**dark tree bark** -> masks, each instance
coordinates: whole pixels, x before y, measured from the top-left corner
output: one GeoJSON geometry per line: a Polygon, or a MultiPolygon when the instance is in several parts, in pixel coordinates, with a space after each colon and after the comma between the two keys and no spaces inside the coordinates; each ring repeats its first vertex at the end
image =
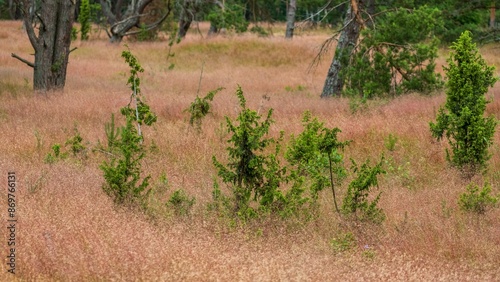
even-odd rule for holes
{"type": "Polygon", "coordinates": [[[21,10],[17,1],[11,0],[9,0],[8,3],[8,9],[10,17],[13,20],[17,20],[22,19],[22,15],[21,10]]]}
{"type": "Polygon", "coordinates": [[[25,27],[31,44],[35,51],[35,62],[31,63],[21,58],[14,54],[11,55],[17,58],[34,68],[34,76],[33,80],[34,90],[38,92],[44,92],[54,90],[63,89],[65,85],[67,67],[70,50],[70,38],[75,11],[75,2],[68,0],[46,0],[38,7],[30,6],[34,1],[25,0],[21,2],[25,27]]]}
{"type": "Polygon", "coordinates": [[[290,0],[289,2],[287,14],[287,21],[285,38],[289,39],[293,38],[293,36],[295,25],[296,4],[296,0],[290,0]]]}
{"type": "Polygon", "coordinates": [[[358,9],[353,8],[352,2],[356,2],[356,0],[352,0],[348,7],[342,30],[340,34],[336,48],[335,54],[327,74],[323,90],[321,96],[322,98],[336,96],[340,96],[344,86],[344,79],[341,74],[342,69],[345,68],[348,63],[348,59],[358,40],[361,28],[360,23],[356,18],[356,13],[354,12],[358,9]]]}
{"type": "Polygon", "coordinates": [[[194,19],[197,12],[197,6],[195,0],[184,0],[181,5],[180,9],[181,9],[180,13],[179,22],[179,28],[177,36],[178,39],[183,39],[186,35],[194,19]]]}
{"type": "MultiPolygon", "coordinates": [[[[139,27],[140,19],[143,16],[145,8],[154,0],[135,0],[130,2],[127,7],[125,13],[121,14],[121,9],[123,4],[122,0],[114,1],[115,6],[110,6],[110,2],[104,0],[100,0],[102,11],[111,27],[108,33],[111,42],[116,43],[121,42],[124,36],[130,35],[138,33],[137,31],[129,31],[134,27],[139,27]]],[[[156,22],[150,25],[146,26],[147,31],[153,29],[159,26],[168,16],[171,11],[170,1],[167,1],[167,12],[156,22]]]]}

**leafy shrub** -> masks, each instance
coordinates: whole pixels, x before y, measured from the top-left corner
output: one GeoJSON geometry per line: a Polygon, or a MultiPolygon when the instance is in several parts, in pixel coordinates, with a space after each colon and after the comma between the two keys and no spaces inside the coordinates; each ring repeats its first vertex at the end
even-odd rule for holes
{"type": "Polygon", "coordinates": [[[342,212],[347,215],[353,215],[358,219],[365,221],[370,221],[376,223],[382,223],[385,219],[385,215],[381,209],[377,207],[378,202],[380,198],[381,193],[378,194],[373,201],[369,202],[368,197],[371,191],[371,187],[378,186],[378,181],[377,176],[384,172],[382,168],[382,160],[371,168],[368,161],[367,161],[359,167],[352,159],[352,169],[357,175],[353,181],[349,184],[348,189],[343,201],[342,212]]]}
{"type": "Polygon", "coordinates": [[[79,22],[81,26],[80,31],[81,39],[82,41],[90,39],[89,38],[89,34],[91,30],[91,10],[90,1],[88,0],[81,0],[79,16],[78,17],[78,22],[79,22]]]}
{"type": "Polygon", "coordinates": [[[87,158],[86,152],[86,148],[84,144],[82,144],[83,139],[78,130],[76,126],[74,129],[75,134],[66,141],[63,147],[60,143],[55,143],[51,148],[52,152],[47,154],[45,158],[45,162],[50,164],[55,162],[58,160],[66,159],[71,151],[73,157],[79,156],[84,159],[87,158]],[[64,149],[69,146],[69,153],[68,149],[64,149]]]}
{"type": "Polygon", "coordinates": [[[478,52],[476,45],[472,42],[471,33],[466,30],[451,47],[452,51],[447,61],[449,65],[445,70],[448,78],[447,87],[447,100],[445,105],[439,109],[436,123],[430,123],[431,134],[440,141],[445,135],[451,147],[451,153],[446,149],[447,160],[454,166],[459,168],[469,176],[486,167],[487,161],[490,157],[488,149],[492,142],[497,122],[494,117],[483,117],[488,102],[484,96],[489,87],[493,86],[497,79],[494,75],[494,67],[488,66],[485,61],[478,52]]]}
{"type": "Polygon", "coordinates": [[[197,95],[194,102],[191,103],[189,107],[186,111],[190,113],[190,119],[189,121],[190,125],[195,127],[199,132],[201,129],[201,124],[204,117],[210,113],[211,104],[209,102],[213,101],[214,96],[220,91],[224,88],[220,87],[215,90],[208,92],[205,97],[201,98],[197,95]]]}
{"type": "Polygon", "coordinates": [[[238,33],[242,33],[247,31],[249,23],[245,18],[245,11],[244,7],[238,4],[226,3],[224,9],[214,4],[214,8],[208,13],[207,19],[211,24],[219,29],[224,28],[228,30],[233,30],[238,33]]]}
{"type": "Polygon", "coordinates": [[[184,216],[189,214],[195,202],[195,198],[193,197],[189,197],[185,191],[183,190],[176,190],[171,196],[166,205],[172,208],[173,208],[175,215],[180,216],[184,216]]]}
{"type": "Polygon", "coordinates": [[[264,121],[260,122],[261,117],[256,111],[246,108],[246,101],[240,86],[235,93],[239,99],[241,110],[236,120],[239,124],[235,124],[226,116],[226,121],[228,130],[232,135],[228,142],[232,145],[227,148],[229,156],[229,162],[226,166],[219,162],[214,155],[213,162],[218,171],[218,175],[222,178],[223,182],[231,186],[234,197],[234,211],[244,217],[255,213],[254,209],[249,206],[251,198],[263,206],[269,208],[275,201],[278,187],[285,179],[285,168],[281,166],[277,157],[280,149],[279,145],[276,146],[275,152],[267,155],[262,153],[272,144],[276,144],[276,140],[272,138],[263,138],[268,133],[272,120],[272,109],[269,110],[264,121]]]}
{"type": "Polygon", "coordinates": [[[103,190],[112,197],[116,204],[139,204],[144,206],[148,195],[150,191],[148,188],[150,176],[141,177],[141,161],[144,157],[146,152],[143,142],[143,136],[141,132],[141,125],[144,124],[149,126],[153,124],[157,118],[155,114],[151,112],[149,106],[143,101],[143,97],[140,94],[140,79],[137,74],[144,71],[135,57],[128,50],[122,52],[122,56],[129,65],[131,74],[127,82],[130,86],[132,90],[131,102],[135,100],[135,109],[131,107],[130,103],[125,107],[121,109],[121,114],[125,117],[126,125],[116,129],[113,114],[110,123],[106,124],[105,128],[108,141],[108,150],[110,153],[109,161],[105,161],[100,165],[100,169],[104,172],[104,177],[106,182],[103,186],[103,190]]]}
{"type": "Polygon", "coordinates": [[[269,36],[269,32],[266,31],[263,27],[256,25],[250,29],[251,34],[252,33],[254,33],[256,34],[260,37],[267,37],[269,36]]]}
{"type": "Polygon", "coordinates": [[[391,151],[391,152],[395,150],[395,147],[398,140],[398,138],[395,134],[394,136],[392,133],[387,136],[388,137],[384,140],[384,144],[387,150],[391,151]]]}
{"type": "Polygon", "coordinates": [[[265,119],[261,122],[261,117],[256,111],[246,108],[246,101],[240,86],[236,92],[240,102],[241,110],[237,118],[237,125],[226,116],[227,129],[231,136],[227,143],[231,144],[227,149],[229,156],[229,161],[228,165],[223,165],[213,156],[213,162],[218,171],[218,175],[231,189],[233,193],[233,198],[224,196],[216,180],[214,184],[213,198],[214,202],[208,207],[227,215],[231,213],[243,220],[255,217],[259,215],[276,214],[284,218],[295,216],[304,216],[310,219],[310,214],[306,212],[304,205],[309,199],[303,197],[302,180],[294,174],[288,174],[286,166],[281,165],[280,159],[283,131],[278,139],[270,138],[265,138],[272,123],[272,109],[269,110],[265,119]],[[286,191],[279,188],[292,181],[291,187],[286,191]],[[230,213],[224,210],[230,208],[230,213]]]}
{"type": "Polygon", "coordinates": [[[341,233],[338,237],[334,238],[330,241],[330,245],[335,252],[338,253],[342,253],[350,250],[355,247],[356,241],[355,237],[354,236],[351,232],[347,232],[345,233],[341,233]]]}
{"type": "Polygon", "coordinates": [[[471,183],[467,187],[466,192],[460,195],[459,201],[459,205],[462,210],[479,214],[485,214],[488,209],[494,207],[498,201],[500,197],[491,196],[491,186],[486,183],[480,191],[478,186],[471,183]]]}
{"type": "Polygon", "coordinates": [[[337,139],[337,134],[342,131],[337,128],[325,128],[323,123],[312,117],[311,112],[305,112],[302,120],[304,128],[303,132],[296,137],[292,137],[285,156],[287,160],[296,170],[291,172],[297,176],[305,176],[310,180],[307,181],[312,199],[316,201],[318,197],[318,193],[328,186],[331,187],[336,210],[338,211],[335,190],[335,185],[340,185],[340,182],[346,177],[346,173],[343,163],[343,157],[340,151],[351,142],[347,141],[342,142],[337,139]]]}

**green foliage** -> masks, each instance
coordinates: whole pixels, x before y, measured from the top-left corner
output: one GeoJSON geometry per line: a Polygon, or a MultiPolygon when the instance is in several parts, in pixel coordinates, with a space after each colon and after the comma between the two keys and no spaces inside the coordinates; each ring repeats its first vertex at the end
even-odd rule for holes
{"type": "Polygon", "coordinates": [[[488,102],[484,96],[489,87],[493,86],[497,79],[494,75],[494,67],[488,66],[485,61],[478,52],[476,45],[472,42],[471,33],[467,31],[451,46],[452,52],[447,60],[449,65],[445,69],[448,80],[446,85],[447,100],[445,105],[439,109],[436,123],[430,123],[430,128],[433,136],[439,140],[446,136],[451,147],[451,153],[446,149],[447,159],[451,164],[463,170],[469,176],[486,167],[487,161],[490,157],[487,148],[491,145],[497,122],[494,117],[483,117],[488,102]]]}
{"type": "MultiPolygon", "coordinates": [[[[232,189],[234,206],[233,211],[242,218],[247,218],[257,216],[257,210],[249,205],[251,200],[258,203],[262,211],[277,212],[284,208],[283,204],[295,198],[291,195],[285,195],[278,189],[282,183],[287,181],[286,168],[281,166],[278,156],[280,152],[279,140],[272,138],[265,138],[272,123],[272,108],[268,112],[265,120],[261,122],[261,117],[257,112],[246,107],[246,101],[240,86],[236,92],[240,102],[241,110],[236,120],[237,125],[226,116],[227,129],[231,136],[228,141],[230,145],[227,149],[229,156],[229,163],[225,166],[217,160],[214,155],[213,162],[218,171],[218,176],[232,189]],[[266,154],[271,144],[275,145],[274,152],[266,154]]],[[[217,184],[214,187],[214,198],[219,200],[223,198],[217,184]]],[[[292,193],[297,193],[297,190],[292,190],[292,193]]]]}
{"type": "Polygon", "coordinates": [[[386,139],[385,137],[384,144],[387,150],[392,152],[393,151],[395,150],[396,144],[398,140],[398,138],[395,134],[394,136],[392,133],[388,135],[386,139]]]}
{"type": "Polygon", "coordinates": [[[350,232],[346,232],[346,233],[339,234],[339,236],[335,238],[334,238],[330,241],[330,245],[335,252],[336,253],[342,253],[350,250],[354,248],[356,244],[356,239],[354,235],[350,232]]]}
{"type": "Polygon", "coordinates": [[[75,126],[74,132],[75,130],[75,135],[69,139],[65,142],[65,145],[70,145],[70,149],[73,155],[74,156],[85,151],[87,149],[86,148],[82,143],[83,139],[80,134],[77,128],[75,126]]]}
{"type": "Polygon", "coordinates": [[[375,223],[382,223],[385,219],[385,215],[381,209],[377,207],[378,202],[380,198],[381,192],[370,202],[368,198],[371,191],[371,187],[378,186],[378,181],[377,176],[380,174],[385,172],[382,168],[383,158],[379,163],[372,167],[369,165],[369,161],[367,161],[359,167],[352,159],[352,166],[351,168],[357,175],[353,181],[349,184],[348,189],[343,201],[342,212],[347,215],[353,215],[358,219],[362,221],[369,221],[375,223]]]}
{"type": "Polygon", "coordinates": [[[119,138],[114,141],[114,149],[109,161],[105,161],[100,165],[100,169],[104,172],[104,178],[107,182],[103,185],[103,189],[117,204],[143,204],[149,192],[148,188],[150,175],[141,180],[141,165],[140,161],[144,158],[145,154],[142,142],[142,137],[138,133],[131,119],[127,117],[125,126],[121,127],[119,131],[119,138]]]}
{"type": "Polygon", "coordinates": [[[84,41],[89,39],[89,34],[91,30],[91,10],[90,1],[88,0],[81,0],[79,16],[78,17],[78,22],[79,22],[81,26],[80,30],[81,40],[84,41]]]}
{"type": "Polygon", "coordinates": [[[269,34],[263,27],[256,25],[250,29],[251,34],[252,33],[253,33],[257,34],[260,37],[268,37],[269,35],[269,34]]]}
{"type": "Polygon", "coordinates": [[[63,147],[60,143],[55,143],[51,148],[52,152],[47,154],[45,158],[45,162],[51,164],[59,160],[66,159],[71,151],[73,157],[81,156],[79,157],[83,158],[87,158],[86,151],[86,146],[82,143],[83,139],[80,134],[76,126],[75,126],[74,130],[75,134],[67,140],[63,147]],[[66,149],[69,145],[69,151],[66,149]]]}
{"type": "Polygon", "coordinates": [[[153,41],[157,39],[158,37],[158,29],[148,29],[148,27],[145,23],[141,23],[139,26],[139,31],[136,37],[138,41],[142,42],[145,41],[153,41]]]}
{"type": "Polygon", "coordinates": [[[189,121],[190,125],[196,127],[197,131],[201,130],[201,124],[204,117],[210,113],[211,104],[210,103],[218,92],[225,88],[220,87],[216,89],[207,93],[206,97],[201,98],[197,95],[194,102],[191,103],[188,109],[184,110],[190,113],[190,119],[189,121]]]}
{"type": "Polygon", "coordinates": [[[144,207],[148,195],[151,190],[148,188],[150,176],[141,177],[141,162],[147,151],[142,143],[143,137],[140,132],[141,124],[152,125],[156,120],[156,115],[150,111],[149,106],[142,101],[142,96],[140,96],[140,81],[138,73],[143,71],[136,58],[128,51],[123,51],[122,56],[129,65],[130,69],[130,76],[127,83],[131,85],[132,93],[132,100],[135,100],[135,109],[131,108],[130,102],[126,107],[121,109],[121,113],[125,118],[126,122],[125,126],[116,128],[113,114],[110,123],[105,125],[105,129],[108,143],[109,161],[105,161],[100,165],[100,169],[104,172],[104,177],[107,182],[103,185],[103,189],[117,204],[138,204],[144,207]]]}
{"type": "Polygon", "coordinates": [[[129,103],[128,107],[121,108],[121,114],[128,118],[135,119],[138,125],[139,131],[139,135],[141,135],[140,129],[140,125],[145,124],[150,126],[157,121],[157,116],[151,111],[149,106],[144,102],[144,98],[141,94],[139,73],[145,72],[139,63],[136,57],[131,54],[130,50],[126,50],[122,52],[122,56],[128,64],[130,68],[130,76],[127,83],[130,87],[132,91],[132,95],[131,102],[135,100],[135,109],[131,108],[129,103]]]}
{"type": "Polygon", "coordinates": [[[174,211],[175,215],[180,216],[190,215],[189,214],[195,202],[195,198],[193,197],[189,197],[185,191],[183,190],[176,190],[171,196],[167,202],[167,206],[171,207],[174,211]]]}
{"type": "Polygon", "coordinates": [[[218,5],[214,5],[213,9],[208,13],[207,19],[211,24],[219,29],[224,28],[228,30],[233,30],[238,33],[242,33],[247,31],[249,23],[245,18],[245,7],[237,3],[232,3],[228,1],[223,8],[219,7],[218,5]]]}
{"type": "Polygon", "coordinates": [[[468,212],[472,212],[478,214],[485,214],[489,208],[495,207],[495,206],[499,199],[499,196],[491,196],[491,186],[486,183],[480,191],[478,186],[471,183],[467,187],[466,192],[460,195],[459,201],[459,205],[461,209],[468,212]]]}
{"type": "Polygon", "coordinates": [[[336,200],[335,185],[340,185],[340,182],[346,177],[346,173],[343,163],[343,157],[340,152],[350,141],[339,142],[336,135],[342,131],[337,128],[325,128],[323,123],[319,122],[317,118],[313,118],[310,112],[305,112],[302,120],[304,128],[303,132],[296,137],[292,136],[289,146],[285,155],[286,160],[296,169],[291,173],[296,175],[296,177],[306,177],[310,180],[307,182],[311,196],[314,201],[318,199],[318,193],[328,186],[331,187],[336,210],[338,211],[336,200]]]}
{"type": "Polygon", "coordinates": [[[61,155],[60,151],[61,149],[61,145],[57,143],[51,147],[52,151],[52,152],[47,154],[44,160],[45,162],[46,163],[51,164],[57,161],[57,159],[63,159],[67,157],[67,154],[65,154],[61,155]]]}
{"type": "Polygon", "coordinates": [[[74,27],[73,26],[71,32],[70,37],[71,41],[73,41],[77,40],[78,36],[78,30],[74,27]]]}
{"type": "Polygon", "coordinates": [[[435,73],[435,61],[437,54],[439,41],[432,32],[442,24],[439,10],[423,6],[411,11],[404,9],[397,9],[387,12],[380,16],[374,26],[363,31],[362,40],[354,51],[354,55],[341,59],[345,61],[350,60],[349,66],[342,71],[342,76],[346,77],[346,85],[345,94],[365,99],[389,95],[397,95],[413,91],[424,92],[429,92],[442,86],[441,78],[435,73]]]}

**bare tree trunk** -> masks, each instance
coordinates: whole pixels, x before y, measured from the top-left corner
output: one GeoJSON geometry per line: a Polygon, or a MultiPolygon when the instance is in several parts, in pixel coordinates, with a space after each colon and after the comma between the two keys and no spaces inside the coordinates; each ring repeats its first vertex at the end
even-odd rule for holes
{"type": "Polygon", "coordinates": [[[353,7],[352,3],[357,4],[356,0],[353,0],[349,5],[344,22],[336,48],[335,54],[327,74],[323,90],[321,96],[322,98],[334,96],[340,96],[344,86],[344,79],[341,73],[343,68],[348,67],[349,57],[358,40],[360,32],[361,26],[360,22],[356,18],[356,11],[358,11],[357,7],[353,7]]]}
{"type": "Polygon", "coordinates": [[[289,2],[287,14],[287,21],[285,38],[291,39],[293,37],[295,21],[296,5],[296,0],[290,0],[289,2]]]}
{"type": "Polygon", "coordinates": [[[37,9],[31,5],[32,1],[23,1],[23,16],[26,29],[29,39],[35,51],[35,63],[30,63],[14,54],[12,55],[34,68],[34,76],[33,83],[35,91],[42,92],[53,90],[63,89],[65,85],[67,67],[70,50],[70,38],[75,12],[75,6],[74,2],[66,0],[47,0],[37,9]],[[35,20],[39,26],[35,27],[35,20]],[[38,29],[38,34],[34,31],[38,29]]]}
{"type": "Polygon", "coordinates": [[[185,37],[187,33],[194,18],[195,10],[193,6],[196,4],[190,5],[192,0],[184,0],[181,9],[179,20],[179,30],[177,36],[178,39],[181,39],[185,37]]]}
{"type": "Polygon", "coordinates": [[[493,2],[491,3],[490,12],[490,28],[495,28],[495,15],[496,13],[495,2],[493,2]]]}

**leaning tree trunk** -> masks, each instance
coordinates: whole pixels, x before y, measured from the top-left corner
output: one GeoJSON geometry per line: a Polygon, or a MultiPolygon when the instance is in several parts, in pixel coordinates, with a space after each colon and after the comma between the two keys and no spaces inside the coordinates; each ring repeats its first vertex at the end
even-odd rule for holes
{"type": "Polygon", "coordinates": [[[31,63],[13,54],[12,55],[34,68],[33,85],[36,92],[44,92],[54,90],[63,89],[65,85],[67,66],[69,57],[71,40],[70,38],[75,11],[75,5],[73,1],[65,0],[47,0],[37,9],[30,6],[31,1],[23,1],[24,21],[29,39],[35,51],[35,62],[31,63]],[[38,35],[35,31],[35,20],[37,25],[38,35]],[[30,10],[33,14],[26,12],[30,10]]]}
{"type": "MultiPolygon", "coordinates": [[[[347,10],[342,31],[341,32],[336,48],[335,54],[327,74],[323,90],[321,96],[322,98],[334,96],[340,96],[344,86],[344,79],[341,74],[342,70],[348,66],[349,61],[349,57],[358,40],[360,32],[360,24],[356,17],[356,13],[357,9],[353,9],[352,4],[350,3],[347,10]]],[[[357,1],[351,1],[355,3],[357,1]]]]}
{"type": "Polygon", "coordinates": [[[195,15],[196,11],[195,7],[196,3],[195,2],[194,4],[192,0],[184,0],[182,4],[181,9],[179,20],[179,28],[177,36],[178,39],[183,39],[186,35],[191,25],[195,15]]]}
{"type": "MultiPolygon", "coordinates": [[[[134,0],[129,3],[126,10],[123,14],[117,12],[117,8],[113,11],[108,1],[104,0],[99,0],[102,8],[102,12],[105,16],[111,25],[110,29],[108,33],[111,42],[116,43],[121,41],[124,36],[136,34],[142,31],[131,31],[132,28],[139,27],[140,19],[144,16],[144,10],[154,0],[134,0]]],[[[167,12],[157,21],[149,25],[142,27],[145,30],[151,30],[158,27],[168,16],[171,11],[171,0],[166,0],[167,12]]],[[[121,0],[116,3],[123,3],[121,0]]]]}
{"type": "Polygon", "coordinates": [[[290,0],[289,2],[287,14],[287,21],[285,38],[291,39],[292,37],[293,39],[294,28],[295,22],[296,4],[296,0],[290,0]]]}

